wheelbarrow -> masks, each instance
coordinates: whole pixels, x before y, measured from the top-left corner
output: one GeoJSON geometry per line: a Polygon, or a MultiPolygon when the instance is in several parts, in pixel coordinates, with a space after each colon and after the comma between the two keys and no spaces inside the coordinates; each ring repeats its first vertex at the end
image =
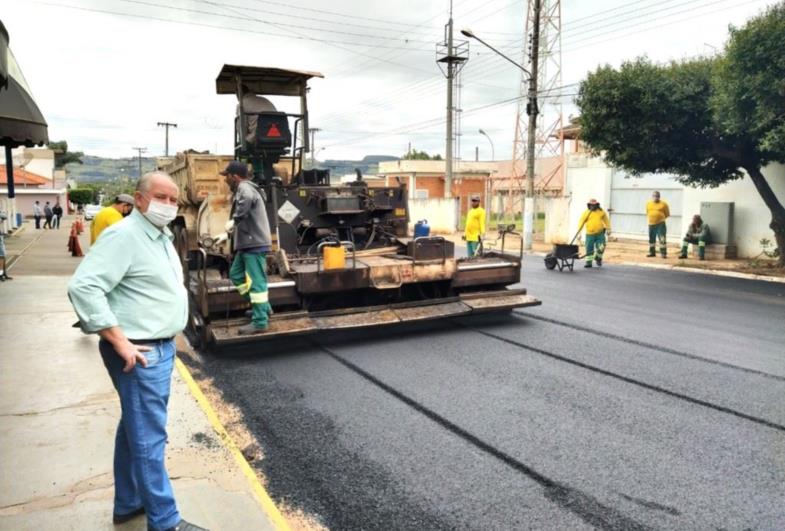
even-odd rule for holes
{"type": "Polygon", "coordinates": [[[569,244],[554,244],[551,252],[544,257],[544,261],[546,269],[551,270],[557,268],[561,271],[566,268],[573,272],[575,258],[576,259],[584,258],[579,253],[579,245],[573,244],[583,227],[583,223],[578,231],[572,239],[569,244]]]}

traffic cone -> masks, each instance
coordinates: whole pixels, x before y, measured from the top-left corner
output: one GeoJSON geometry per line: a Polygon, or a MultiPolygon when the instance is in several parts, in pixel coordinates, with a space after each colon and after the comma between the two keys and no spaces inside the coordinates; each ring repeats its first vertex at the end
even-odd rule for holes
{"type": "Polygon", "coordinates": [[[78,222],[74,222],[72,225],[69,237],[68,245],[68,249],[73,257],[82,257],[83,255],[80,244],[78,236],[78,222]]]}

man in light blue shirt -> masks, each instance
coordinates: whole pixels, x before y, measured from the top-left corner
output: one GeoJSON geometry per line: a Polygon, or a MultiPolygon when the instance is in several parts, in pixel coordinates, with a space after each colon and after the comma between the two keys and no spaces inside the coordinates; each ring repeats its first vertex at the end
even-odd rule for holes
{"type": "Polygon", "coordinates": [[[187,320],[188,304],[181,263],[171,242],[172,235],[167,226],[177,215],[178,187],[166,173],[154,172],[144,175],[139,181],[134,199],[136,207],[128,217],[106,229],[79,266],[69,284],[68,293],[84,331],[100,335],[99,350],[120,399],[122,413],[115,440],[114,472],[115,479],[114,524],[122,523],[146,513],[149,530],[195,531],[203,529],[180,519],[164,461],[167,409],[175,351],[174,336],[183,330],[187,320]]]}

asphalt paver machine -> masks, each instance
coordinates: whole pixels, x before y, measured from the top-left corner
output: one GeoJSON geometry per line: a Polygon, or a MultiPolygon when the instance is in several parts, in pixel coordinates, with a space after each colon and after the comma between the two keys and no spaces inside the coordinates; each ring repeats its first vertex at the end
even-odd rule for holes
{"type": "Polygon", "coordinates": [[[232,195],[218,173],[232,157],[181,153],[163,169],[169,171],[181,187],[181,213],[174,225],[177,248],[183,260],[191,303],[189,330],[199,340],[218,347],[330,330],[376,327],[504,310],[540,304],[523,289],[508,289],[521,280],[521,255],[489,251],[477,258],[455,258],[454,243],[440,236],[412,237],[409,232],[408,207],[409,191],[403,182],[385,186],[370,185],[358,171],[354,182],[331,185],[329,170],[305,169],[306,156],[310,151],[307,97],[311,78],[322,78],[322,74],[276,68],[224,65],[216,80],[217,94],[236,96],[238,104],[235,122],[235,158],[247,162],[263,195],[273,237],[273,250],[267,258],[269,300],[275,312],[266,331],[239,336],[237,328],[249,320],[243,315],[248,306],[227,277],[232,248],[223,227],[229,216],[232,195]],[[289,97],[299,100],[299,112],[277,111],[267,98],[289,97]]]}

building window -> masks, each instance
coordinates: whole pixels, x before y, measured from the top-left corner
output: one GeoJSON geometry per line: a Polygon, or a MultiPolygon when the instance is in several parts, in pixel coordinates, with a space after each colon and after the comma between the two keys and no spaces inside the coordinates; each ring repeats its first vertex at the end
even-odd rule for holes
{"type": "Polygon", "coordinates": [[[429,198],[429,194],[427,189],[415,189],[414,192],[414,198],[417,199],[427,199],[429,198]]]}

